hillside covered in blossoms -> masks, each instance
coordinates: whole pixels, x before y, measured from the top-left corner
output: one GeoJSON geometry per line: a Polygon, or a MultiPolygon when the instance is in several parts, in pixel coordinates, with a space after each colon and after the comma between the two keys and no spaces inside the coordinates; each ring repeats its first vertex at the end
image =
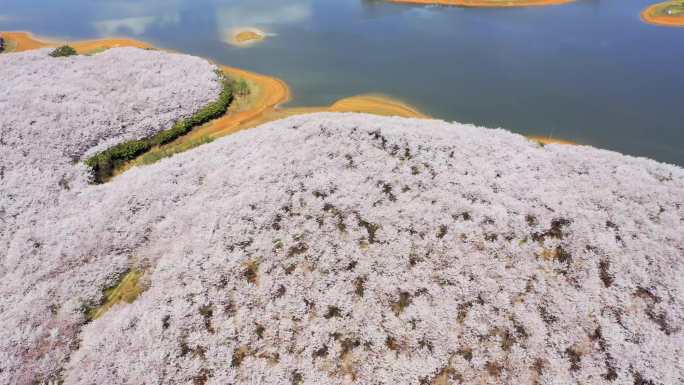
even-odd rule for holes
{"type": "Polygon", "coordinates": [[[0,63],[0,285],[0,384],[506,384],[675,384],[684,382],[684,168],[584,146],[540,145],[508,131],[440,121],[326,113],[296,116],[243,131],[144,167],[133,168],[107,183],[95,185],[84,159],[115,144],[160,132],[215,99],[222,88],[214,66],[195,57],[136,49],[113,49],[91,56],[50,58],[47,51],[2,55],[0,63]],[[134,271],[140,295],[94,314],[108,292],[134,271]]]}

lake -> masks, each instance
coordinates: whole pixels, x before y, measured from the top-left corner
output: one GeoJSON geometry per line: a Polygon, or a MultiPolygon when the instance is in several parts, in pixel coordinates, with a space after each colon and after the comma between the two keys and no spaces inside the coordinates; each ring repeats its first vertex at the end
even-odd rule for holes
{"type": "Polygon", "coordinates": [[[133,1],[51,0],[3,0],[0,6],[0,30],[27,30],[41,36],[75,40],[123,35],[149,42],[159,47],[173,49],[282,78],[291,86],[294,98],[290,106],[327,105],[339,99],[357,94],[382,93],[403,101],[436,118],[493,127],[503,127],[525,135],[546,135],[684,166],[684,28],[659,27],[642,23],[638,15],[650,2],[633,0],[581,1],[565,5],[514,9],[476,9],[449,7],[398,5],[375,0],[137,0],[133,1]],[[230,31],[239,27],[255,27],[274,35],[246,49],[229,45],[230,31]]]}

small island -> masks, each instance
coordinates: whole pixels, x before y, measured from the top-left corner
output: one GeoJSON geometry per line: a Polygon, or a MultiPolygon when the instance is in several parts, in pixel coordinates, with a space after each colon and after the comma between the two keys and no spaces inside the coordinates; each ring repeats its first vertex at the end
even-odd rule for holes
{"type": "Polygon", "coordinates": [[[575,0],[387,0],[394,3],[426,5],[438,5],[480,8],[502,8],[527,7],[566,4],[575,0]]]}
{"type": "Polygon", "coordinates": [[[651,5],[641,12],[641,18],[645,23],[657,25],[667,26],[684,27],[684,1],[680,0],[673,1],[668,1],[651,5]]]}
{"type": "Polygon", "coordinates": [[[245,29],[237,29],[232,31],[230,41],[231,44],[237,46],[248,46],[258,42],[263,41],[267,37],[267,33],[258,29],[254,28],[247,28],[245,29]]]}

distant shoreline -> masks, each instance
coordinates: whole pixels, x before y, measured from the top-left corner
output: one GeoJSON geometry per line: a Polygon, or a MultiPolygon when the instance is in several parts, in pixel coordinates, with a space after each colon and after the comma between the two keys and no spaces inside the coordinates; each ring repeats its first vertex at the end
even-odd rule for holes
{"type": "Polygon", "coordinates": [[[388,2],[406,4],[429,5],[437,5],[463,7],[482,8],[504,8],[527,7],[531,7],[553,5],[560,5],[576,1],[574,0],[510,0],[506,1],[500,0],[388,0],[388,2]]]}
{"type": "MultiPolygon", "coordinates": [[[[424,119],[432,119],[432,117],[424,114],[414,107],[390,97],[378,94],[359,95],[341,99],[329,106],[278,108],[291,99],[291,93],[288,86],[283,80],[233,67],[216,64],[224,73],[233,79],[243,79],[252,85],[253,98],[242,109],[227,114],[189,132],[165,146],[172,147],[186,147],[190,141],[206,138],[215,139],[242,130],[252,128],[265,123],[291,116],[319,112],[351,112],[424,119]]],[[[106,49],[120,47],[130,47],[152,49],[152,45],[141,41],[125,38],[110,38],[105,39],[68,42],[80,54],[92,54],[106,49]]],[[[41,40],[26,32],[4,32],[2,36],[17,43],[15,52],[44,48],[55,47],[63,44],[54,40],[41,40]]],[[[573,142],[549,137],[531,135],[526,136],[529,140],[543,144],[578,144],[573,142]]],[[[117,169],[113,175],[118,175],[138,163],[144,154],[117,169]]]]}

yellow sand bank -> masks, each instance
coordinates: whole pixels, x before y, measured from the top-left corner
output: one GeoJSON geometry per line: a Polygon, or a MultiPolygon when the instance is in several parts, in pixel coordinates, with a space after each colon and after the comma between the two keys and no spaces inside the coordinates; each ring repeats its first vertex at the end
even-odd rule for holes
{"type": "MultiPolygon", "coordinates": [[[[110,39],[90,40],[74,42],[68,42],[68,44],[75,49],[78,53],[83,54],[105,49],[119,47],[153,48],[149,44],[136,40],[124,38],[108,38],[110,39]]],[[[17,52],[49,47],[57,47],[67,43],[58,41],[48,40],[42,38],[38,38],[27,32],[5,32],[1,34],[8,40],[16,44],[14,51],[17,52]]]]}
{"type": "Polygon", "coordinates": [[[543,144],[558,144],[573,145],[577,145],[577,143],[571,141],[549,137],[544,136],[528,135],[527,138],[533,141],[543,144]]]}
{"type": "Polygon", "coordinates": [[[396,3],[427,5],[443,5],[448,6],[471,7],[498,8],[527,7],[537,6],[556,5],[568,3],[575,0],[387,0],[396,3]]]}
{"type": "Polygon", "coordinates": [[[240,129],[248,128],[268,122],[292,116],[311,113],[322,112],[351,112],[364,113],[387,116],[395,116],[415,118],[431,118],[422,113],[415,108],[404,103],[383,95],[371,94],[369,95],[360,95],[342,99],[329,106],[299,107],[280,109],[273,109],[238,127],[240,129]]]}

